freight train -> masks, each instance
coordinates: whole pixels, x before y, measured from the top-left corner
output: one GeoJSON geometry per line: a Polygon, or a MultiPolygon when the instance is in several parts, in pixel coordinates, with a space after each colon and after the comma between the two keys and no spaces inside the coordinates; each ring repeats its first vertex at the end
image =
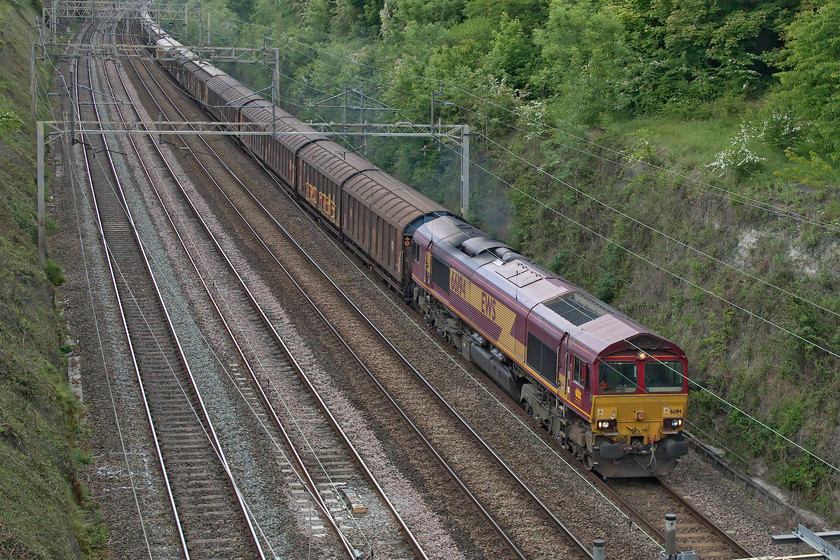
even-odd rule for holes
{"type": "Polygon", "coordinates": [[[591,295],[532,262],[509,247],[456,216],[437,203],[275,106],[245,85],[182,46],[146,17],[142,27],[147,40],[168,55],[160,62],[169,73],[214,119],[276,132],[272,135],[239,135],[243,144],[278,176],[295,197],[423,316],[426,322],[485,373],[586,465],[606,477],[638,477],[668,474],[689,448],[682,432],[688,399],[686,355],[679,347],[591,295]]]}

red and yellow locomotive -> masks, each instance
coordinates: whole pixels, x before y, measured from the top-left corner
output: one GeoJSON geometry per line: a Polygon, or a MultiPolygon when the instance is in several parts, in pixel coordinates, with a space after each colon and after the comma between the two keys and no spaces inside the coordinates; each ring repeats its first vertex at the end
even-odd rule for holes
{"type": "Polygon", "coordinates": [[[412,260],[413,300],[427,321],[531,413],[536,420],[578,455],[586,465],[607,477],[649,476],[668,473],[688,448],[680,433],[687,403],[686,358],[681,349],[597,299],[531,262],[505,245],[457,218],[449,216],[426,222],[415,231],[412,260]]]}

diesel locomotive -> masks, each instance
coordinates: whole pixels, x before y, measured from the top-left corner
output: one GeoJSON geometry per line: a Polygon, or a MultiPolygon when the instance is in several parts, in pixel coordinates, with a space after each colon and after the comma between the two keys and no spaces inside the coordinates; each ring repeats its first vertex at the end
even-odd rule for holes
{"type": "Polygon", "coordinates": [[[234,78],[187,50],[146,17],[142,27],[147,40],[169,55],[160,62],[170,74],[214,119],[277,132],[273,135],[238,136],[243,144],[278,176],[289,190],[333,233],[365,261],[464,357],[474,363],[587,466],[605,477],[636,477],[668,474],[689,447],[682,434],[688,399],[686,355],[678,346],[577,287],[532,262],[503,243],[467,223],[437,203],[280,109],[234,78]]]}

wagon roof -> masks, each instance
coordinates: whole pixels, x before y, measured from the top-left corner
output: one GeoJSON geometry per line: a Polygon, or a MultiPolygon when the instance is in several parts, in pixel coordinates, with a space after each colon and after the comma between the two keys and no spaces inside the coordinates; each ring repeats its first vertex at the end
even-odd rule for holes
{"type": "MultiPolygon", "coordinates": [[[[249,103],[241,109],[241,113],[251,122],[263,123],[271,123],[272,119],[271,103],[263,98],[258,99],[252,98],[250,103],[249,103]]],[[[278,117],[280,110],[276,108],[275,120],[279,122],[281,120],[278,117]]]]}
{"type": "Polygon", "coordinates": [[[415,221],[419,217],[430,214],[441,214],[448,213],[446,208],[393,177],[378,169],[371,169],[351,177],[345,184],[344,191],[370,208],[379,216],[387,220],[401,231],[405,231],[408,225],[415,221]]]}
{"type": "Polygon", "coordinates": [[[259,102],[264,100],[260,95],[256,93],[250,88],[236,81],[231,81],[230,86],[221,90],[217,90],[222,98],[226,105],[233,107],[241,107],[252,102],[259,102]]]}
{"type": "Polygon", "coordinates": [[[355,174],[374,167],[370,162],[350,149],[342,146],[332,141],[327,140],[311,143],[299,151],[300,158],[316,168],[333,182],[340,185],[355,174]]]}
{"type": "Polygon", "coordinates": [[[195,67],[195,70],[192,70],[193,72],[198,71],[204,71],[209,77],[224,76],[228,75],[223,71],[207,61],[193,56],[189,56],[192,52],[186,51],[190,54],[185,57],[190,59],[182,63],[186,68],[195,67]]]}
{"type": "Polygon", "coordinates": [[[314,143],[318,144],[327,141],[327,137],[319,133],[309,126],[299,121],[295,117],[291,117],[283,123],[289,126],[288,132],[296,132],[299,134],[284,134],[277,137],[280,142],[288,146],[293,152],[297,152],[301,147],[314,143]]]}
{"type": "Polygon", "coordinates": [[[225,75],[225,73],[211,65],[201,65],[199,60],[190,60],[182,63],[185,69],[198,79],[199,82],[205,83],[217,76],[225,75]]]}
{"type": "Polygon", "coordinates": [[[207,87],[211,89],[221,96],[228,90],[242,85],[237,80],[226,74],[221,74],[208,80],[207,87]]]}

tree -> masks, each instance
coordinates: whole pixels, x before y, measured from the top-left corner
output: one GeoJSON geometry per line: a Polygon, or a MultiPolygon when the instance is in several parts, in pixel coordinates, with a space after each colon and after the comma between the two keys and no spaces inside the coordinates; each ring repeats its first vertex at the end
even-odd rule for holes
{"type": "Polygon", "coordinates": [[[737,2],[722,0],[610,0],[626,30],[625,40],[637,54],[628,72],[629,77],[627,90],[631,107],[635,113],[655,112],[668,103],[688,107],[727,95],[756,95],[772,82],[773,65],[781,46],[780,33],[788,25],[801,0],[742,0],[737,2]]]}
{"type": "Polygon", "coordinates": [[[256,4],[255,0],[227,0],[227,7],[241,20],[245,22],[249,22],[255,10],[256,4]]]}
{"type": "Polygon", "coordinates": [[[828,152],[835,161],[840,161],[840,80],[840,4],[840,0],[828,0],[816,9],[801,12],[789,26],[782,67],[786,69],[778,74],[781,83],[780,96],[791,105],[798,115],[809,121],[820,135],[828,152]]]}
{"type": "Polygon", "coordinates": [[[517,90],[525,89],[536,65],[539,52],[528,35],[524,32],[521,22],[517,19],[511,20],[503,13],[499,26],[499,30],[495,32],[491,50],[487,56],[485,63],[492,74],[497,78],[505,80],[510,86],[517,90]]]}
{"type": "Polygon", "coordinates": [[[600,115],[613,112],[620,107],[619,93],[630,51],[624,40],[624,29],[615,11],[609,6],[598,7],[596,3],[553,0],[549,10],[549,18],[544,27],[534,31],[534,42],[541,50],[543,62],[541,69],[532,81],[547,97],[557,96],[568,108],[568,119],[591,123],[597,121],[600,115]]]}
{"type": "Polygon", "coordinates": [[[480,18],[488,18],[495,27],[504,17],[510,20],[518,20],[526,34],[530,34],[533,29],[543,25],[547,17],[549,0],[467,0],[466,7],[466,14],[469,19],[480,18]]]}

